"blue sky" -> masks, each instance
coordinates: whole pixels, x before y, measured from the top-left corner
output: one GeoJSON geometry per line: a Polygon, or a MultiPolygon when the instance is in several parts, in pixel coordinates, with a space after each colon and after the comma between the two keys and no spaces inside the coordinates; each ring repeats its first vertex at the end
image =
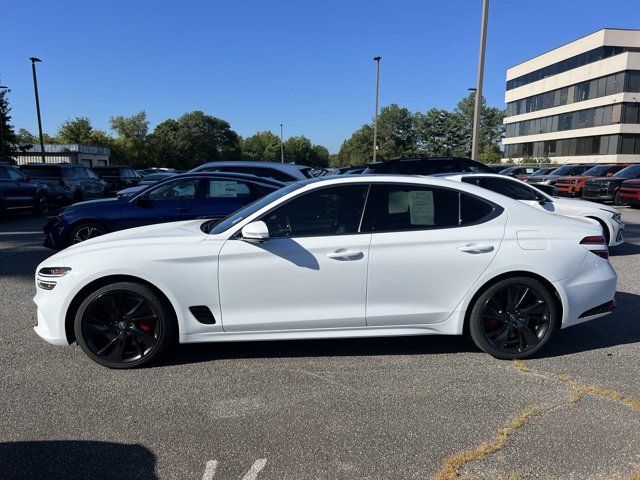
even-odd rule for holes
{"type": "MultiPolygon", "coordinates": [[[[382,55],[380,105],[395,103],[421,112],[433,107],[452,108],[475,82],[481,0],[310,1],[306,0],[166,1],[113,0],[100,2],[52,1],[8,2],[3,7],[0,59],[0,83],[12,87],[13,126],[37,132],[29,56],[43,58],[38,70],[44,131],[53,134],[64,119],[88,115],[97,128],[108,130],[108,118],[114,115],[129,115],[145,108],[152,125],[196,108],[224,119],[243,137],[268,128],[275,132],[283,121],[286,136],[303,134],[334,152],[353,131],[372,118],[375,64],[371,57],[382,55]]],[[[640,28],[638,1],[492,0],[490,12],[484,92],[489,104],[503,106],[506,68],[542,52],[603,27],[640,28]]]]}

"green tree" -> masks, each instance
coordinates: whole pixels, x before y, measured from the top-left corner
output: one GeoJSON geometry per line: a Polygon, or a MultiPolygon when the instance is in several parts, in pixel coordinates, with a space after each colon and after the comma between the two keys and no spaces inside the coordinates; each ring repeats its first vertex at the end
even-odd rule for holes
{"type": "Polygon", "coordinates": [[[38,140],[35,135],[34,135],[26,129],[20,128],[17,133],[16,136],[17,143],[22,146],[33,145],[37,144],[38,140]]]}
{"type": "Polygon", "coordinates": [[[303,136],[291,136],[284,143],[284,157],[286,162],[294,162],[301,165],[306,165],[314,167],[323,167],[328,166],[329,154],[328,150],[324,146],[315,145],[307,138],[303,136]]]}
{"type": "Polygon", "coordinates": [[[118,135],[112,141],[112,158],[114,163],[123,164],[129,164],[135,166],[145,166],[147,162],[148,148],[148,132],[149,122],[146,117],[146,113],[144,110],[128,117],[122,116],[110,117],[110,127],[118,135]]]}
{"type": "Polygon", "coordinates": [[[417,135],[415,117],[407,108],[399,107],[396,103],[382,108],[378,117],[378,152],[377,156],[381,159],[389,159],[413,156],[417,154],[417,135]]]}
{"type": "Polygon", "coordinates": [[[57,139],[63,143],[93,145],[109,146],[111,142],[111,138],[103,131],[94,129],[89,118],[85,117],[75,117],[77,118],[67,120],[60,125],[57,136],[57,139]]]}
{"type": "Polygon", "coordinates": [[[0,146],[0,154],[4,154],[0,160],[9,162],[13,162],[13,158],[18,149],[18,140],[12,125],[11,124],[11,108],[8,101],[8,94],[11,90],[2,90],[0,93],[0,127],[2,130],[2,143],[0,146]]]}
{"type": "Polygon", "coordinates": [[[242,141],[242,157],[250,160],[269,161],[281,161],[280,142],[280,138],[270,131],[261,131],[247,138],[242,141]]]}
{"type": "Polygon", "coordinates": [[[240,137],[230,127],[229,123],[216,117],[210,116],[201,111],[195,111],[183,115],[176,120],[168,119],[156,126],[149,138],[150,164],[167,166],[182,169],[188,169],[209,161],[224,160],[233,160],[241,158],[241,152],[240,137]]]}
{"type": "Polygon", "coordinates": [[[337,166],[362,165],[368,163],[372,160],[373,136],[373,127],[369,125],[364,125],[354,132],[349,139],[344,141],[338,153],[334,158],[332,165],[337,166]]]}

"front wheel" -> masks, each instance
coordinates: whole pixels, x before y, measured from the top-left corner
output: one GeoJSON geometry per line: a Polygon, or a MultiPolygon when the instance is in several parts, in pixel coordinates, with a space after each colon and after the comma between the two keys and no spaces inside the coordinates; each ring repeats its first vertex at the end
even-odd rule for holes
{"type": "Polygon", "coordinates": [[[170,343],[174,336],[173,317],[160,298],[146,285],[130,282],[117,282],[100,288],[90,294],[81,304],[76,313],[74,327],[77,342],[85,353],[94,361],[106,367],[121,369],[138,367],[149,364],[160,356],[170,343]]]}
{"type": "Polygon", "coordinates": [[[49,203],[46,195],[40,194],[36,199],[34,206],[34,214],[38,216],[42,217],[46,216],[49,210],[49,203]]]}
{"type": "Polygon", "coordinates": [[[77,225],[72,228],[68,235],[68,244],[76,244],[108,233],[108,231],[102,226],[96,223],[92,222],[84,222],[77,225]]]}
{"type": "Polygon", "coordinates": [[[471,311],[469,329],[474,343],[482,350],[498,359],[521,359],[531,356],[547,344],[559,321],[559,313],[552,293],[539,281],[526,277],[516,277],[503,280],[488,288],[477,300],[471,311]]]}

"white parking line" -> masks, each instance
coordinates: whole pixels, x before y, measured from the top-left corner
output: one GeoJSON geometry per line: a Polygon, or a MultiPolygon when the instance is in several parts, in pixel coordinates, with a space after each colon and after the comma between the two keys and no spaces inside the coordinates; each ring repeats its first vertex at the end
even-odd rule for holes
{"type": "MultiPolygon", "coordinates": [[[[267,460],[265,459],[257,459],[253,464],[249,470],[244,476],[241,480],[256,480],[260,471],[266,466],[267,460]]],[[[205,470],[202,477],[202,480],[212,480],[216,473],[219,462],[216,460],[211,460],[206,462],[205,470]]]]}
{"type": "Polygon", "coordinates": [[[212,480],[216,472],[218,464],[218,460],[211,460],[206,463],[206,465],[204,473],[202,477],[202,480],[212,480]]]}
{"type": "Polygon", "coordinates": [[[254,462],[249,471],[245,475],[242,480],[255,480],[257,477],[259,472],[263,469],[267,462],[267,459],[259,459],[254,462]]]}

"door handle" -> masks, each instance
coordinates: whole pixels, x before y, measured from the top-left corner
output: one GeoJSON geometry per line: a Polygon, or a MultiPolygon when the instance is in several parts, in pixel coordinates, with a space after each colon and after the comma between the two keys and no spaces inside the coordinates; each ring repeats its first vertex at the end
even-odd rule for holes
{"type": "Polygon", "coordinates": [[[339,250],[332,252],[327,253],[326,256],[329,258],[341,260],[356,259],[361,259],[364,255],[362,251],[347,250],[343,249],[339,249],[339,250]]]}
{"type": "Polygon", "coordinates": [[[494,247],[490,245],[468,244],[457,248],[461,252],[477,254],[482,253],[487,253],[493,251],[494,247]]]}

